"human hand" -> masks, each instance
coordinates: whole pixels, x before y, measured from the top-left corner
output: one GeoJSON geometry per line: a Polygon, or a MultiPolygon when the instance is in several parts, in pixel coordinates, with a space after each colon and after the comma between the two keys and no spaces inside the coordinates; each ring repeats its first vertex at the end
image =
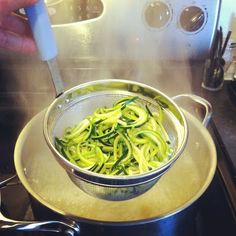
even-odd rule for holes
{"type": "Polygon", "coordinates": [[[19,16],[13,12],[19,9],[26,7],[37,2],[39,0],[0,0],[0,48],[4,48],[13,51],[27,54],[34,53],[37,49],[35,42],[32,35],[31,30],[26,18],[19,16]]]}

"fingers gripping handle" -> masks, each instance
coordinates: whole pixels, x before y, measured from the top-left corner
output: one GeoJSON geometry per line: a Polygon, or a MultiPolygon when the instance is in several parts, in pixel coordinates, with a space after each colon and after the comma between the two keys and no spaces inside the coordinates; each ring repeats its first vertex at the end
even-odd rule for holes
{"type": "Polygon", "coordinates": [[[42,60],[44,61],[48,61],[52,59],[57,56],[57,47],[55,41],[54,35],[51,27],[51,23],[48,15],[46,5],[45,6],[44,0],[39,0],[37,3],[26,8],[25,9],[31,28],[33,35],[35,40],[42,60]]]}

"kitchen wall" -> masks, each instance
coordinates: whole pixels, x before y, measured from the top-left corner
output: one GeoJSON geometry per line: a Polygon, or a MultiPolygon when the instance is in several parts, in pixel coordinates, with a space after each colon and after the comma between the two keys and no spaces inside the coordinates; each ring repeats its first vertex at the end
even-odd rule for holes
{"type": "Polygon", "coordinates": [[[222,26],[224,31],[224,35],[226,35],[228,30],[232,30],[232,34],[231,36],[236,42],[236,4],[235,0],[222,0],[221,12],[220,15],[219,26],[222,26]]]}

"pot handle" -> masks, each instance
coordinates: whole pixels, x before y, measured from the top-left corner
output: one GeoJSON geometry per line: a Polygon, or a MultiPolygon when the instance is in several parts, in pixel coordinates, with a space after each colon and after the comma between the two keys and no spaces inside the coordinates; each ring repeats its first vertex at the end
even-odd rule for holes
{"type": "Polygon", "coordinates": [[[189,100],[193,101],[196,105],[196,103],[200,105],[205,109],[205,114],[203,120],[202,118],[202,122],[203,126],[207,127],[212,116],[212,105],[205,99],[199,96],[191,94],[179,94],[181,95],[177,95],[173,97],[172,98],[172,99],[180,104],[181,107],[180,100],[184,101],[189,100]]]}
{"type": "Polygon", "coordinates": [[[0,231],[13,231],[34,232],[47,232],[62,233],[66,236],[72,236],[79,235],[80,227],[73,221],[64,222],[60,221],[44,221],[40,222],[34,221],[17,221],[9,219],[2,215],[1,211],[0,214],[0,231]]]}
{"type": "MultiPolygon", "coordinates": [[[[75,221],[68,219],[65,221],[18,221],[10,219],[4,216],[0,210],[0,232],[3,231],[12,231],[33,232],[47,232],[62,233],[66,236],[72,236],[79,235],[80,231],[80,227],[79,226],[75,221]]],[[[6,187],[9,182],[13,180],[16,176],[15,175],[1,182],[0,183],[0,190],[2,187],[6,187]]],[[[0,192],[0,207],[1,205],[1,190],[0,192]]]]}

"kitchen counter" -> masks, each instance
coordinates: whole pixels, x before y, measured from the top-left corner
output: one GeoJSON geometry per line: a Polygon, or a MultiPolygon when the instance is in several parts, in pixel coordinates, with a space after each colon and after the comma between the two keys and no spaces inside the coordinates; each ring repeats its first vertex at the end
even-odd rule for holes
{"type": "Polygon", "coordinates": [[[194,85],[194,89],[195,89],[194,93],[199,95],[205,98],[211,103],[213,110],[212,121],[211,119],[209,130],[217,138],[214,140],[220,147],[220,152],[224,153],[218,156],[218,170],[226,187],[226,191],[229,196],[233,209],[236,214],[236,144],[236,115],[236,98],[232,98],[229,91],[231,81],[226,80],[221,90],[212,92],[201,88],[200,83],[194,85]]]}
{"type": "Polygon", "coordinates": [[[201,95],[207,99],[211,103],[213,107],[213,120],[217,130],[222,139],[223,144],[227,150],[230,159],[229,161],[234,171],[234,180],[236,181],[236,139],[236,96],[234,100],[231,99],[229,91],[230,81],[225,81],[223,88],[219,91],[215,92],[207,91],[203,89],[200,91],[201,95]]]}

